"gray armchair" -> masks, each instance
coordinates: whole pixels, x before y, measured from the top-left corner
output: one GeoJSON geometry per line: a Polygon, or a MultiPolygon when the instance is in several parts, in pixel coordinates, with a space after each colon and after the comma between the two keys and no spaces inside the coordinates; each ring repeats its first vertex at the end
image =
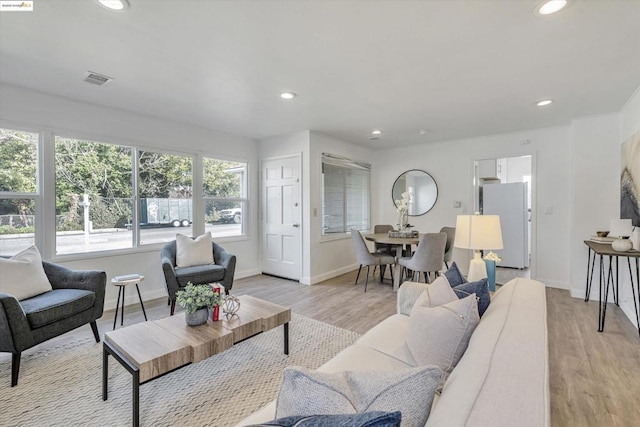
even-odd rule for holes
{"type": "Polygon", "coordinates": [[[97,343],[101,341],[96,322],[103,315],[106,281],[106,273],[98,271],[74,271],[62,266],[43,261],[44,270],[53,289],[37,296],[19,301],[10,294],[0,293],[0,352],[12,352],[12,364],[11,387],[17,385],[22,352],[38,344],[89,323],[97,343]]]}
{"type": "Polygon", "coordinates": [[[212,241],[212,247],[214,260],[214,264],[203,265],[188,267],[176,268],[176,241],[174,240],[163,247],[161,254],[162,267],[164,273],[168,296],[168,303],[171,305],[170,314],[173,315],[175,310],[176,296],[177,291],[185,288],[188,282],[195,284],[201,284],[218,282],[223,285],[227,294],[232,288],[236,262],[236,256],[230,253],[225,251],[223,247],[212,241]]]}

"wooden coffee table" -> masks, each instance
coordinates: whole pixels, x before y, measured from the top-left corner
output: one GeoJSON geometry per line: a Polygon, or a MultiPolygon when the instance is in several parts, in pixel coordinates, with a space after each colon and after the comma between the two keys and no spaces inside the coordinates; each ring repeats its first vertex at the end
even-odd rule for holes
{"type": "Polygon", "coordinates": [[[102,387],[103,401],[108,399],[108,355],[112,356],[132,375],[133,391],[133,426],[139,426],[139,386],[145,383],[189,364],[198,362],[229,349],[235,344],[258,334],[284,325],[284,353],[289,355],[289,323],[291,319],[291,309],[246,295],[239,297],[241,303],[240,310],[229,320],[224,319],[214,322],[209,320],[207,324],[194,327],[186,325],[184,313],[159,320],[132,325],[105,334],[103,346],[103,383],[102,387]]]}

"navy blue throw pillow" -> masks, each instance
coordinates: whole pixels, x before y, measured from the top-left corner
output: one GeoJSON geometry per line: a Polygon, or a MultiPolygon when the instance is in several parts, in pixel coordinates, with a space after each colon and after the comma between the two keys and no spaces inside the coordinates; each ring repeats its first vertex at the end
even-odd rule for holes
{"type": "Polygon", "coordinates": [[[465,278],[464,278],[454,261],[449,268],[444,274],[447,279],[452,287],[460,285],[467,282],[465,278]]]}
{"type": "Polygon", "coordinates": [[[488,278],[484,278],[475,282],[469,282],[453,287],[453,289],[457,296],[461,299],[471,294],[475,293],[478,300],[478,310],[480,318],[484,314],[490,303],[490,294],[488,286],[488,278]]]}
{"type": "Polygon", "coordinates": [[[391,412],[373,411],[364,413],[333,415],[292,416],[291,416],[252,426],[257,427],[267,426],[272,427],[368,427],[400,427],[401,421],[401,411],[391,412]]]}

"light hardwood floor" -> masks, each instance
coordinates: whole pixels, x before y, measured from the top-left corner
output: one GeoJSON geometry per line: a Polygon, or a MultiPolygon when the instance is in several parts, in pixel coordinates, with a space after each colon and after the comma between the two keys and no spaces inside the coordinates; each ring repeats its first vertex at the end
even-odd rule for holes
{"type": "MultiPolygon", "coordinates": [[[[640,426],[640,339],[637,331],[618,307],[609,304],[605,329],[604,333],[597,333],[597,302],[571,298],[568,291],[547,288],[547,299],[551,404],[551,426],[640,426]]],[[[235,281],[232,293],[239,295],[248,294],[279,304],[291,307],[293,312],[360,333],[365,332],[383,319],[396,312],[396,296],[389,283],[381,284],[371,278],[366,295],[363,291],[363,283],[354,286],[355,271],[313,286],[308,286],[264,275],[255,276],[235,281]]],[[[37,347],[41,348],[92,336],[90,328],[85,326],[37,347]]],[[[165,298],[145,303],[149,319],[157,319],[170,315],[165,298]]],[[[126,306],[125,326],[144,320],[139,305],[126,306]]],[[[98,323],[101,334],[112,330],[114,311],[107,311],[98,323]]],[[[0,354],[2,362],[10,360],[9,354],[0,354]]]]}

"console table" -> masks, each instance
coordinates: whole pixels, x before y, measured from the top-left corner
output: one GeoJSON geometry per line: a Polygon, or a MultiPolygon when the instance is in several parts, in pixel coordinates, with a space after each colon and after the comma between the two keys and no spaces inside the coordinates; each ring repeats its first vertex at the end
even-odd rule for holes
{"type": "Polygon", "coordinates": [[[627,259],[628,268],[630,277],[632,293],[639,336],[640,334],[640,317],[638,309],[639,304],[638,297],[640,297],[640,251],[634,250],[627,252],[620,252],[613,250],[611,245],[585,240],[584,242],[588,247],[588,257],[586,282],[585,301],[589,300],[593,278],[593,274],[596,258],[599,258],[599,308],[598,331],[602,332],[604,328],[606,315],[607,303],[609,295],[609,288],[611,288],[613,295],[615,304],[619,306],[619,258],[622,257],[627,259]],[[635,259],[635,282],[632,266],[632,259],[635,259]],[[605,268],[605,257],[608,258],[608,268],[605,268]]]}

